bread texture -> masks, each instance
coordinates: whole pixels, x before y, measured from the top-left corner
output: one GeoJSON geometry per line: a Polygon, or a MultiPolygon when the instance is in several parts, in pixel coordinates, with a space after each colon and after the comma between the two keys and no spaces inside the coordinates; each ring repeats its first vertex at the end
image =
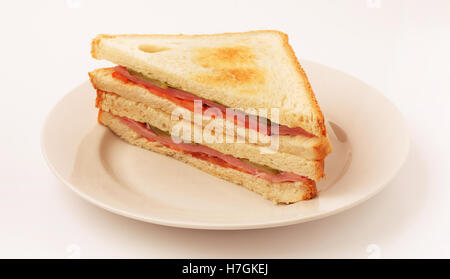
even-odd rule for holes
{"type": "MultiPolygon", "coordinates": [[[[133,101],[140,105],[144,105],[149,109],[155,109],[169,115],[176,109],[181,109],[175,103],[150,93],[146,88],[132,83],[127,83],[112,76],[113,68],[104,68],[90,72],[89,75],[94,88],[106,92],[112,92],[128,100],[133,101]]],[[[299,135],[297,136],[279,136],[279,151],[285,153],[299,156],[306,160],[312,160],[319,161],[326,157],[331,151],[331,145],[328,137],[308,137],[299,135]]],[[[224,132],[227,127],[233,127],[234,133],[248,140],[249,133],[248,129],[237,129],[233,123],[224,123],[228,120],[222,120],[216,125],[224,126],[224,132]]],[[[261,141],[266,143],[270,141],[270,137],[257,132],[257,138],[262,140],[254,144],[262,145],[261,141]]],[[[203,120],[203,128],[212,121],[216,122],[220,120],[203,120]]],[[[185,111],[190,115],[190,119],[194,119],[193,113],[187,110],[185,111]]],[[[141,120],[149,117],[142,116],[141,120]]],[[[131,107],[126,110],[131,111],[131,107]]]]}
{"type": "Polygon", "coordinates": [[[145,149],[171,157],[195,167],[210,174],[245,187],[255,192],[276,203],[288,204],[303,200],[311,199],[316,196],[317,192],[315,182],[310,180],[305,182],[300,182],[272,183],[268,181],[240,171],[231,168],[227,168],[199,159],[193,157],[187,154],[168,148],[157,142],[149,141],[138,134],[126,125],[121,122],[119,118],[107,112],[100,111],[99,122],[109,128],[117,135],[127,142],[145,149]]]}
{"type": "Polygon", "coordinates": [[[151,78],[156,79],[209,100],[213,100],[231,108],[251,109],[266,108],[279,108],[279,119],[274,119],[274,114],[267,117],[274,122],[291,127],[300,127],[320,138],[327,137],[323,116],[306,75],[288,42],[287,34],[276,31],[252,31],[243,33],[231,33],[208,35],[99,35],[92,42],[91,54],[94,58],[107,60],[139,72],[151,78]]]}
{"type": "Polygon", "coordinates": [[[184,131],[190,131],[189,134],[180,133],[179,137],[186,141],[198,143],[209,147],[222,153],[231,155],[235,157],[247,159],[252,162],[268,166],[277,170],[296,173],[314,180],[318,180],[323,177],[324,160],[308,160],[302,157],[288,153],[279,152],[269,153],[262,152],[260,146],[243,142],[242,143],[236,142],[235,137],[231,142],[227,142],[224,138],[221,142],[217,142],[215,137],[208,138],[206,133],[204,137],[198,138],[194,137],[194,124],[181,120],[172,120],[170,114],[166,113],[160,109],[156,109],[144,103],[140,103],[126,99],[116,94],[100,91],[98,91],[97,99],[96,103],[97,107],[103,111],[109,112],[115,115],[132,119],[139,122],[146,123],[170,134],[176,125],[184,128],[184,131]]]}

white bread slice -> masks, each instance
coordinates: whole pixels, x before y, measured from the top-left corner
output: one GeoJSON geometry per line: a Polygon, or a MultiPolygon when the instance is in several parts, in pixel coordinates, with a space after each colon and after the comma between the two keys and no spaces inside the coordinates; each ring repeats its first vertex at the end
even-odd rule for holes
{"type": "Polygon", "coordinates": [[[127,142],[145,149],[165,155],[170,156],[178,160],[191,165],[210,174],[242,186],[264,196],[267,199],[277,203],[287,204],[309,199],[315,197],[317,193],[316,186],[314,181],[300,182],[272,183],[267,180],[230,168],[225,168],[191,156],[187,154],[165,147],[159,143],[150,141],[142,137],[120,121],[120,119],[107,112],[100,111],[99,122],[109,128],[120,137],[127,142]]]}
{"type": "MultiPolygon", "coordinates": [[[[115,93],[129,100],[144,104],[151,108],[157,109],[169,114],[174,110],[181,107],[168,100],[149,93],[149,91],[141,86],[136,85],[132,83],[126,83],[121,80],[112,77],[113,68],[104,68],[95,70],[89,73],[90,79],[94,87],[98,90],[115,93]]],[[[279,151],[282,152],[300,156],[307,160],[321,160],[327,156],[331,151],[331,146],[328,137],[307,137],[300,135],[296,136],[279,136],[279,151]]],[[[242,130],[235,127],[234,133],[244,137],[249,135],[248,129],[242,130]]],[[[269,142],[270,138],[258,133],[258,138],[269,142]]],[[[204,120],[203,126],[205,127],[210,121],[204,120]]],[[[222,120],[218,125],[226,126],[222,120]]],[[[191,116],[193,120],[193,112],[188,112],[191,116]]],[[[230,123],[229,127],[235,126],[230,123]]]]}
{"type": "Polygon", "coordinates": [[[221,143],[213,142],[208,143],[204,140],[196,139],[193,135],[194,132],[193,123],[180,120],[172,120],[170,115],[159,109],[155,109],[145,104],[129,100],[113,93],[98,91],[97,101],[96,104],[98,108],[117,116],[126,117],[142,123],[147,123],[163,131],[170,133],[175,125],[189,126],[191,134],[185,134],[181,135],[182,139],[187,141],[194,142],[207,146],[222,153],[231,155],[235,157],[248,159],[252,162],[268,166],[275,169],[287,172],[292,172],[309,178],[316,181],[323,177],[324,164],[324,160],[308,160],[298,156],[287,153],[280,152],[272,153],[262,153],[260,147],[254,144],[234,142],[228,143],[225,141],[221,143]]]}
{"type": "MultiPolygon", "coordinates": [[[[274,122],[293,127],[300,127],[319,137],[327,137],[324,119],[308,80],[290,45],[286,34],[276,31],[254,31],[242,33],[231,33],[208,35],[99,35],[92,42],[91,55],[97,59],[105,59],[139,72],[151,78],[159,80],[209,100],[216,101],[230,108],[256,109],[261,108],[279,108],[279,120],[274,122]]],[[[269,114],[269,119],[273,120],[269,114]]]]}

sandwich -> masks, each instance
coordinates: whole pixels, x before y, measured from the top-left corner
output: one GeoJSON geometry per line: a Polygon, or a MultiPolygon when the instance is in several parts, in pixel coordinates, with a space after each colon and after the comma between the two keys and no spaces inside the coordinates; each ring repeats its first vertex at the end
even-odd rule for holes
{"type": "Polygon", "coordinates": [[[252,31],[243,33],[231,33],[208,35],[99,35],[92,42],[91,53],[93,58],[107,60],[117,65],[110,68],[100,68],[89,73],[91,82],[97,93],[95,105],[99,109],[98,122],[129,143],[151,151],[172,157],[215,176],[245,187],[276,203],[288,204],[313,198],[317,195],[316,181],[324,178],[324,159],[332,150],[325,126],[325,120],[306,75],[299,63],[288,41],[287,35],[277,31],[252,31]]]}

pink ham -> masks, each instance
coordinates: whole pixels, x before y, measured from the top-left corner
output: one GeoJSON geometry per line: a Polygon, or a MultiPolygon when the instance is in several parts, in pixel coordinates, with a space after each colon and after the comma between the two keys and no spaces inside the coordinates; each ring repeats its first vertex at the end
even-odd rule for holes
{"type": "MultiPolygon", "coordinates": [[[[160,137],[151,130],[147,128],[145,124],[133,120],[125,117],[121,117],[121,121],[141,136],[151,141],[159,142],[168,147],[176,150],[180,150],[186,153],[192,154],[199,153],[204,154],[212,158],[218,158],[231,166],[244,171],[248,173],[267,180],[274,183],[281,182],[305,182],[309,180],[308,178],[293,173],[283,172],[279,174],[271,174],[257,168],[239,159],[202,145],[197,144],[179,143],[174,142],[170,137],[160,137]]],[[[214,160],[210,160],[211,162],[215,162],[214,160]]]]}

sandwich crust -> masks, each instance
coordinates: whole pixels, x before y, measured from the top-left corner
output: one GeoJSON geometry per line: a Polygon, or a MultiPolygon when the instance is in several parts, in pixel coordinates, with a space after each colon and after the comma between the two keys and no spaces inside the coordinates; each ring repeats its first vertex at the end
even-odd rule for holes
{"type": "Polygon", "coordinates": [[[310,199],[316,196],[317,192],[315,182],[310,180],[306,182],[298,182],[272,183],[264,179],[230,168],[222,167],[191,156],[187,154],[165,147],[159,143],[150,141],[142,137],[127,126],[121,122],[119,118],[109,113],[100,110],[99,115],[99,122],[107,127],[120,137],[127,142],[145,149],[171,157],[195,167],[210,174],[242,186],[257,193],[262,195],[267,199],[277,203],[287,204],[297,202],[297,201],[310,199]]]}
{"type": "Polygon", "coordinates": [[[280,32],[278,33],[282,38],[284,47],[286,51],[290,53],[289,57],[291,62],[294,66],[301,77],[305,85],[306,92],[310,99],[314,117],[316,121],[312,123],[314,131],[317,131],[317,135],[327,137],[327,134],[325,124],[325,120],[322,112],[319,106],[316,98],[311,86],[306,74],[301,65],[292,47],[289,43],[287,34],[280,32]]]}

